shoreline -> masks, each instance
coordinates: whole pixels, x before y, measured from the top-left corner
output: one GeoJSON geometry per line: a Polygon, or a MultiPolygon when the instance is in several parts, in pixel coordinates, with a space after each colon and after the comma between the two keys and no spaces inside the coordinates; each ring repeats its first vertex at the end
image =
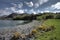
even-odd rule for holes
{"type": "Polygon", "coordinates": [[[33,21],[27,24],[16,26],[18,27],[8,28],[0,29],[0,37],[4,37],[8,39],[10,39],[13,35],[13,33],[18,32],[22,34],[28,35],[36,26],[40,25],[40,22],[35,20],[33,20],[33,21]]]}

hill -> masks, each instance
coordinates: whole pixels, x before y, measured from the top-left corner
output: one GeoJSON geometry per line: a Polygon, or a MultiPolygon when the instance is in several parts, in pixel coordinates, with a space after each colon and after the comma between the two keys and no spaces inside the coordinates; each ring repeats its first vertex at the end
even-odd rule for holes
{"type": "Polygon", "coordinates": [[[44,32],[42,35],[41,33],[37,34],[35,40],[60,40],[60,19],[50,19],[46,20],[43,24],[48,26],[48,27],[52,25],[55,26],[55,30],[47,32],[44,32]],[[41,34],[41,35],[40,36],[40,34],[41,34]]]}

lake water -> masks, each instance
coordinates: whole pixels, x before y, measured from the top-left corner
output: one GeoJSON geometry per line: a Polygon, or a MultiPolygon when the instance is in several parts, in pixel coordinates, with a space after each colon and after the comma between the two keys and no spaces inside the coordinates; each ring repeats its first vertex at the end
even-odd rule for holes
{"type": "Polygon", "coordinates": [[[0,28],[3,27],[14,27],[22,24],[23,23],[25,22],[21,20],[20,21],[18,20],[13,21],[15,20],[0,20],[0,28]]]}

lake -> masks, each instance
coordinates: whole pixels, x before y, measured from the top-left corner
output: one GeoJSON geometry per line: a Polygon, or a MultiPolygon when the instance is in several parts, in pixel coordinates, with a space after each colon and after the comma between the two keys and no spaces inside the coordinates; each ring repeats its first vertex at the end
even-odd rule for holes
{"type": "Polygon", "coordinates": [[[24,21],[20,20],[14,20],[16,21],[12,20],[0,20],[0,28],[3,27],[14,27],[20,25],[24,23],[24,21]]]}

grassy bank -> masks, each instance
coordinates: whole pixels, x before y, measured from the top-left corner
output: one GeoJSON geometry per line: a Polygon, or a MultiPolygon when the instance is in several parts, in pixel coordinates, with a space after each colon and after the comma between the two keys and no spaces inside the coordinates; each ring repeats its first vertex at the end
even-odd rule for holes
{"type": "Polygon", "coordinates": [[[54,30],[47,32],[42,33],[38,32],[36,35],[35,40],[60,40],[60,19],[50,19],[46,20],[43,24],[43,25],[47,25],[48,27],[52,25],[55,27],[55,30],[54,30]]]}
{"type": "Polygon", "coordinates": [[[20,36],[19,32],[15,32],[13,37],[10,39],[15,40],[19,40],[17,39],[22,40],[60,40],[60,19],[48,19],[44,21],[43,24],[42,23],[39,27],[38,25],[35,29],[32,29],[31,33],[27,34],[29,35],[21,34],[20,36]]]}

